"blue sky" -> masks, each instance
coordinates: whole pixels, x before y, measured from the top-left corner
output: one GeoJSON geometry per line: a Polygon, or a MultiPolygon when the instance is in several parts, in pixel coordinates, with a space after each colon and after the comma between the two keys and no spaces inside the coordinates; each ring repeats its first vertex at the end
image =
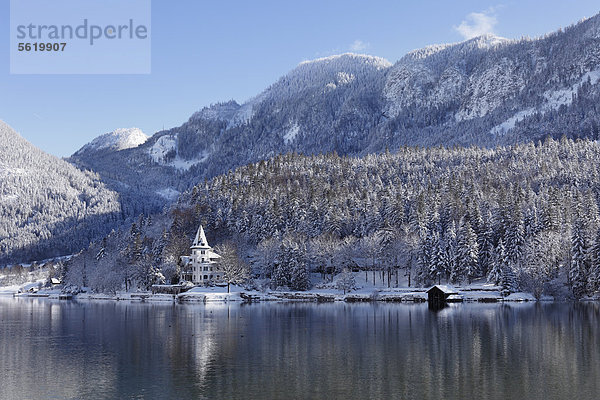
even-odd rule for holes
{"type": "Polygon", "coordinates": [[[152,0],[152,73],[145,75],[10,75],[9,70],[9,0],[0,0],[0,55],[0,117],[27,139],[47,152],[66,157],[97,135],[122,127],[139,127],[149,135],[160,129],[179,126],[195,111],[212,103],[234,99],[241,102],[257,94],[303,60],[350,51],[380,56],[394,62],[413,49],[436,43],[457,42],[470,36],[490,31],[506,38],[535,37],[571,24],[600,12],[597,0],[567,2],[554,0],[538,1],[525,0],[504,2],[440,0],[434,1],[311,1],[240,1],[152,0]]]}

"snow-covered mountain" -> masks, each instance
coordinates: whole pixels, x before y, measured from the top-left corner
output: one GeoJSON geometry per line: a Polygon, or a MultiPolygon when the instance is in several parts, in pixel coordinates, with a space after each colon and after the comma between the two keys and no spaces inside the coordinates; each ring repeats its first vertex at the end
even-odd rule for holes
{"type": "Polygon", "coordinates": [[[80,156],[87,152],[96,151],[106,149],[117,151],[136,147],[146,142],[149,137],[137,128],[120,128],[111,132],[100,135],[77,151],[75,155],[80,156]]]}
{"type": "Polygon", "coordinates": [[[96,173],[81,171],[69,163],[43,152],[24,139],[6,124],[0,120],[0,265],[9,261],[24,261],[68,254],[86,247],[90,240],[98,238],[122,221],[122,213],[118,193],[107,188],[96,173]]]}
{"type": "Polygon", "coordinates": [[[96,170],[114,190],[128,191],[128,196],[138,204],[153,202],[151,208],[157,210],[205,177],[213,176],[245,163],[265,158],[277,153],[290,151],[317,152],[336,150],[343,153],[360,151],[368,141],[366,127],[376,125],[381,118],[382,98],[381,94],[385,81],[385,72],[392,64],[382,58],[352,54],[345,54],[302,63],[254,98],[241,105],[233,101],[213,105],[193,114],[181,127],[159,132],[137,147],[116,152],[109,149],[91,152],[76,152],[69,160],[82,168],[96,170]]]}
{"type": "Polygon", "coordinates": [[[411,52],[394,64],[377,57],[352,54],[345,54],[304,62],[255,97],[242,104],[231,101],[204,108],[179,127],[157,133],[137,147],[116,152],[112,150],[72,155],[71,162],[98,172],[116,190],[142,191],[143,201],[167,202],[202,179],[221,174],[235,167],[287,152],[314,154],[334,151],[343,155],[359,155],[398,149],[405,145],[472,145],[491,146],[542,139],[547,136],[598,137],[600,126],[600,14],[572,26],[537,39],[509,40],[488,35],[455,44],[435,45],[411,52]]]}
{"type": "Polygon", "coordinates": [[[600,70],[600,14],[575,25],[537,39],[508,40],[488,35],[457,44],[431,47],[409,53],[390,69],[384,91],[388,127],[380,132],[392,131],[401,143],[426,145],[449,144],[475,144],[489,146],[540,139],[546,136],[593,136],[598,133],[592,128],[599,120],[596,108],[590,105],[598,101],[598,77],[600,70]]]}

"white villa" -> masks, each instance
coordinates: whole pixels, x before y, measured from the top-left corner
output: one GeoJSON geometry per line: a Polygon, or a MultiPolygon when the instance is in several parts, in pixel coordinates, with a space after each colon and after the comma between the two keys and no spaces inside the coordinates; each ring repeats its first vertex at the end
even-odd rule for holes
{"type": "Polygon", "coordinates": [[[182,265],[180,280],[185,281],[189,281],[195,284],[204,284],[213,281],[220,281],[223,277],[223,271],[219,270],[218,260],[222,257],[214,252],[208,244],[202,225],[200,225],[191,248],[191,256],[181,256],[180,258],[182,265]]]}

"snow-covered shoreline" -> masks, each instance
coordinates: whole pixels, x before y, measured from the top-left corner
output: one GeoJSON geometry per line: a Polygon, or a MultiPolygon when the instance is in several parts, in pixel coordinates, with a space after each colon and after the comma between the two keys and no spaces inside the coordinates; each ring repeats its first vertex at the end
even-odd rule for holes
{"type": "MultiPolygon", "coordinates": [[[[274,290],[267,287],[268,281],[254,283],[263,289],[255,290],[231,284],[229,294],[226,286],[197,286],[177,294],[155,293],[148,291],[139,291],[133,292],[119,291],[110,294],[94,292],[88,288],[83,288],[83,292],[72,295],[67,293],[62,286],[43,288],[40,280],[12,286],[0,287],[0,296],[12,296],[25,298],[70,299],[84,301],[99,300],[189,303],[244,302],[378,302],[419,303],[427,302],[427,287],[410,287],[405,276],[399,280],[396,287],[388,287],[388,282],[382,279],[378,274],[355,272],[353,276],[353,288],[345,292],[338,286],[341,275],[331,278],[312,273],[312,288],[306,291],[274,290]]],[[[532,293],[522,292],[513,293],[506,297],[501,295],[501,287],[488,283],[484,279],[467,284],[459,285],[454,288],[458,291],[458,295],[451,298],[448,302],[485,302],[490,303],[513,302],[533,302],[538,301],[532,293]]],[[[556,301],[552,296],[542,296],[541,301],[556,301]]],[[[158,289],[169,289],[169,285],[159,285],[158,289]]],[[[583,299],[587,300],[600,300],[600,299],[583,299]]]]}
{"type": "MultiPolygon", "coordinates": [[[[345,294],[338,290],[332,289],[316,289],[305,291],[266,291],[246,290],[240,287],[232,287],[229,294],[226,288],[216,287],[197,287],[177,295],[167,294],[154,294],[150,292],[118,292],[114,294],[90,293],[81,293],[65,298],[81,301],[105,300],[122,301],[193,303],[229,302],[357,302],[381,302],[422,303],[427,301],[426,288],[413,288],[369,289],[353,291],[345,294]]],[[[465,288],[459,290],[459,295],[453,302],[532,302],[537,301],[531,293],[515,293],[503,298],[498,290],[465,288]]],[[[34,298],[59,299],[61,295],[60,289],[43,290],[33,293],[16,293],[1,289],[0,295],[8,295],[21,298],[34,298]]],[[[539,301],[555,301],[552,297],[544,296],[539,301]]]]}

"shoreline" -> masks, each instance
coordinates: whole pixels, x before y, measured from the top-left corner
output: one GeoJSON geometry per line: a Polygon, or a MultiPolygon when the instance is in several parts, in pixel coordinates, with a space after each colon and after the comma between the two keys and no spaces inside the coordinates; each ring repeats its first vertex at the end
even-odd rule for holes
{"type": "MultiPolygon", "coordinates": [[[[219,291],[214,288],[194,288],[189,291],[178,294],[154,294],[150,292],[118,292],[114,294],[92,293],[81,293],[74,295],[61,293],[57,290],[41,291],[34,293],[16,293],[0,292],[4,297],[49,299],[51,300],[108,301],[164,302],[183,303],[199,303],[230,302],[245,303],[268,302],[344,302],[348,303],[361,302],[416,303],[427,303],[427,294],[425,288],[397,288],[393,290],[361,290],[344,294],[331,290],[289,291],[268,291],[264,292],[251,290],[219,291]]],[[[457,297],[447,303],[475,303],[534,302],[540,301],[547,302],[556,302],[553,297],[547,296],[537,299],[530,293],[521,292],[502,297],[498,291],[492,290],[481,290],[461,289],[457,297]]],[[[590,298],[583,301],[593,301],[598,300],[590,298]]]]}

